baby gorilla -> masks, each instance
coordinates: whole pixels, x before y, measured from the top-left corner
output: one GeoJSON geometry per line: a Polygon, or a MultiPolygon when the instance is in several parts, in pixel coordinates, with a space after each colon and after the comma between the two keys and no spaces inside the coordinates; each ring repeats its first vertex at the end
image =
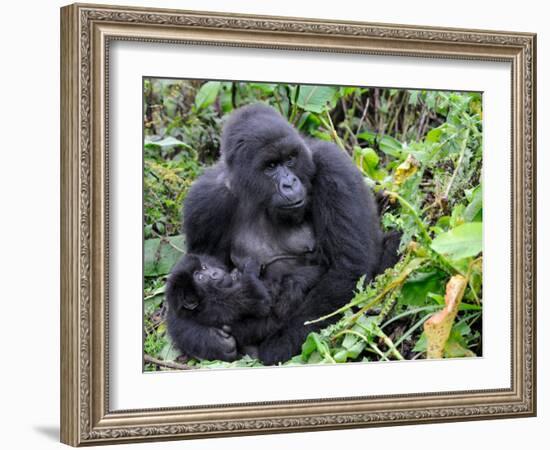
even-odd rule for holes
{"type": "Polygon", "coordinates": [[[206,255],[188,254],[181,259],[175,267],[167,282],[166,294],[169,304],[167,320],[168,330],[175,344],[183,351],[192,355],[199,355],[203,358],[231,360],[237,358],[237,343],[231,334],[231,328],[228,324],[236,323],[246,318],[258,318],[267,316],[271,309],[271,297],[267,289],[259,279],[260,265],[250,258],[244,263],[242,273],[236,269],[231,271],[217,259],[206,255]],[[189,330],[185,328],[182,318],[188,318],[209,328],[211,337],[218,340],[220,345],[218,352],[205,355],[204,342],[196,342],[194,350],[187,345],[184,350],[178,343],[190,341],[184,338],[189,330]]]}

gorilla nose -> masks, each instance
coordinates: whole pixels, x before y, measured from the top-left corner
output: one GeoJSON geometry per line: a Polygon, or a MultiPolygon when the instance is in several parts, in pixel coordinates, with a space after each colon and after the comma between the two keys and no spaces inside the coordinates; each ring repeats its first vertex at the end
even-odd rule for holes
{"type": "Polygon", "coordinates": [[[220,279],[222,274],[221,271],[217,270],[213,270],[211,273],[211,278],[214,280],[220,279]]]}
{"type": "Polygon", "coordinates": [[[290,177],[286,177],[286,178],[282,180],[281,186],[281,190],[284,192],[291,192],[295,189],[298,180],[296,176],[292,176],[290,177]]]}

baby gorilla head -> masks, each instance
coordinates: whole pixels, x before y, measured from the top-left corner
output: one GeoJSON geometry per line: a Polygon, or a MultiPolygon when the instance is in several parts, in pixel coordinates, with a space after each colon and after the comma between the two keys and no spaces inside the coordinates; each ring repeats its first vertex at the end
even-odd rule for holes
{"type": "Polygon", "coordinates": [[[202,300],[209,297],[218,295],[220,291],[233,286],[239,281],[240,275],[236,270],[229,272],[226,266],[215,258],[205,255],[188,254],[181,261],[181,278],[179,282],[183,294],[183,298],[180,306],[190,311],[196,309],[202,300]]]}

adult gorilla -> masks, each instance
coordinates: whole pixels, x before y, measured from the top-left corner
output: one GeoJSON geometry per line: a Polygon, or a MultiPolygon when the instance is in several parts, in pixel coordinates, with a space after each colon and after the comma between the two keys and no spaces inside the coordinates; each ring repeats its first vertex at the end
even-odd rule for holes
{"type": "MultiPolygon", "coordinates": [[[[328,325],[328,321],[304,327],[304,322],[330,313],[349,301],[359,278],[364,274],[369,281],[384,267],[394,261],[383,261],[384,236],[381,231],[375,202],[361,175],[347,154],[333,144],[317,140],[305,140],[273,108],[258,104],[242,108],[232,114],[223,130],[220,161],[201,176],[192,187],[184,204],[184,228],[189,252],[214,256],[228,264],[241,268],[244,260],[252,258],[263,267],[262,277],[274,298],[272,313],[266,318],[260,319],[251,317],[218,329],[201,325],[188,318],[179,316],[169,307],[168,328],[175,343],[185,353],[208,359],[232,360],[252,345],[265,365],[287,360],[299,351],[307,333],[328,325]]],[[[183,295],[178,285],[178,264],[169,278],[167,296],[170,304],[178,304],[183,295]]],[[[395,246],[387,251],[386,259],[394,259],[395,246]]]]}

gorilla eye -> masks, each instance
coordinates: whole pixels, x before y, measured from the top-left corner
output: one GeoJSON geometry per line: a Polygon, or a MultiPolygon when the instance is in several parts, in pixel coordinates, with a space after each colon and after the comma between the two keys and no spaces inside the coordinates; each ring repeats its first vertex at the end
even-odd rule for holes
{"type": "Polygon", "coordinates": [[[294,166],[296,158],[296,156],[294,155],[290,155],[286,162],[286,165],[291,167],[294,166]]]}
{"type": "Polygon", "coordinates": [[[197,270],[194,274],[194,277],[199,281],[203,281],[204,279],[204,274],[198,271],[197,270]]]}
{"type": "Polygon", "coordinates": [[[202,266],[201,264],[201,270],[207,270],[207,266],[203,264],[202,266]]]}
{"type": "Polygon", "coordinates": [[[277,163],[273,161],[266,163],[265,168],[265,170],[269,171],[273,171],[277,166],[277,163]]]}

